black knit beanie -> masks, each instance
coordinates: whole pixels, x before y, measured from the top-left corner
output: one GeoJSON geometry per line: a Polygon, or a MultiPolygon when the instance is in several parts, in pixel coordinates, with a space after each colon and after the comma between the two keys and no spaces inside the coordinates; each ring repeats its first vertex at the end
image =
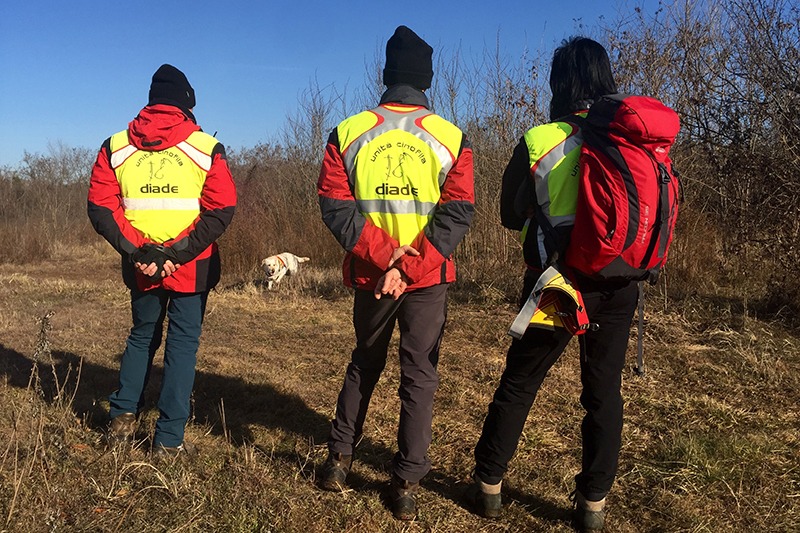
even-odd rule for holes
{"type": "Polygon", "coordinates": [[[386,63],[383,72],[383,81],[386,86],[390,86],[401,83],[411,85],[419,89],[425,89],[430,88],[433,76],[432,63],[432,57],[433,49],[428,44],[409,28],[401,25],[395,31],[392,37],[387,41],[386,50],[386,63]]]}
{"type": "Polygon", "coordinates": [[[148,105],[163,104],[171,105],[179,107],[185,110],[191,110],[196,105],[194,88],[192,88],[183,72],[171,65],[163,63],[153,75],[149,93],[149,100],[148,105]]]}

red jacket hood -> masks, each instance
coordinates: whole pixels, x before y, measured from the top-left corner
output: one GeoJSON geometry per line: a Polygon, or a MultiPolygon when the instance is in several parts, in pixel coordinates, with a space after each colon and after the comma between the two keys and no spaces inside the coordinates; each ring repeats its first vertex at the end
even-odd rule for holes
{"type": "Polygon", "coordinates": [[[163,104],[144,107],[137,116],[128,125],[130,143],[140,149],[149,151],[162,150],[174,146],[183,141],[193,132],[200,130],[199,126],[177,107],[163,104]]]}

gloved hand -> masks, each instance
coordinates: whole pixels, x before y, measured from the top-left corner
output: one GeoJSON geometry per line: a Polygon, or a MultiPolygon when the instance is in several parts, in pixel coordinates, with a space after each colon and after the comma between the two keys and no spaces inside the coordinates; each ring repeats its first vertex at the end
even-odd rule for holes
{"type": "Polygon", "coordinates": [[[152,243],[148,243],[143,245],[135,252],[130,256],[133,263],[140,263],[145,265],[149,265],[154,262],[157,268],[154,274],[149,276],[151,280],[156,281],[161,280],[164,264],[167,260],[172,258],[163,245],[152,243]]]}

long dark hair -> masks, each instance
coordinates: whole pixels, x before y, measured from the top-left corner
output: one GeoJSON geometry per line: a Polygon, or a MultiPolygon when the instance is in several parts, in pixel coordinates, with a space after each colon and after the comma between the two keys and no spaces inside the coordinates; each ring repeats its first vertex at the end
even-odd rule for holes
{"type": "Polygon", "coordinates": [[[576,36],[564,41],[554,52],[550,76],[550,85],[552,96],[550,107],[550,119],[554,120],[573,112],[585,109],[598,97],[605,94],[617,93],[617,89],[611,69],[609,57],[604,47],[592,39],[576,36]]]}

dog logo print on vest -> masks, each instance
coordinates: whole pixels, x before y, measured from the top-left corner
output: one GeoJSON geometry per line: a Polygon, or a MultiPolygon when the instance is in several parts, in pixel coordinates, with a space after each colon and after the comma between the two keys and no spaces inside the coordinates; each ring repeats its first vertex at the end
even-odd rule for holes
{"type": "Polygon", "coordinates": [[[162,180],[164,177],[165,168],[172,164],[168,158],[162,157],[158,163],[158,167],[156,169],[156,162],[151,159],[149,162],[150,172],[150,177],[151,181],[154,179],[162,180]]]}
{"type": "Polygon", "coordinates": [[[384,142],[373,152],[372,162],[382,158],[384,163],[383,167],[385,171],[384,182],[375,188],[375,194],[382,196],[405,197],[419,198],[419,189],[410,182],[414,177],[429,174],[425,168],[429,163],[428,157],[423,148],[406,141],[384,142]]]}

